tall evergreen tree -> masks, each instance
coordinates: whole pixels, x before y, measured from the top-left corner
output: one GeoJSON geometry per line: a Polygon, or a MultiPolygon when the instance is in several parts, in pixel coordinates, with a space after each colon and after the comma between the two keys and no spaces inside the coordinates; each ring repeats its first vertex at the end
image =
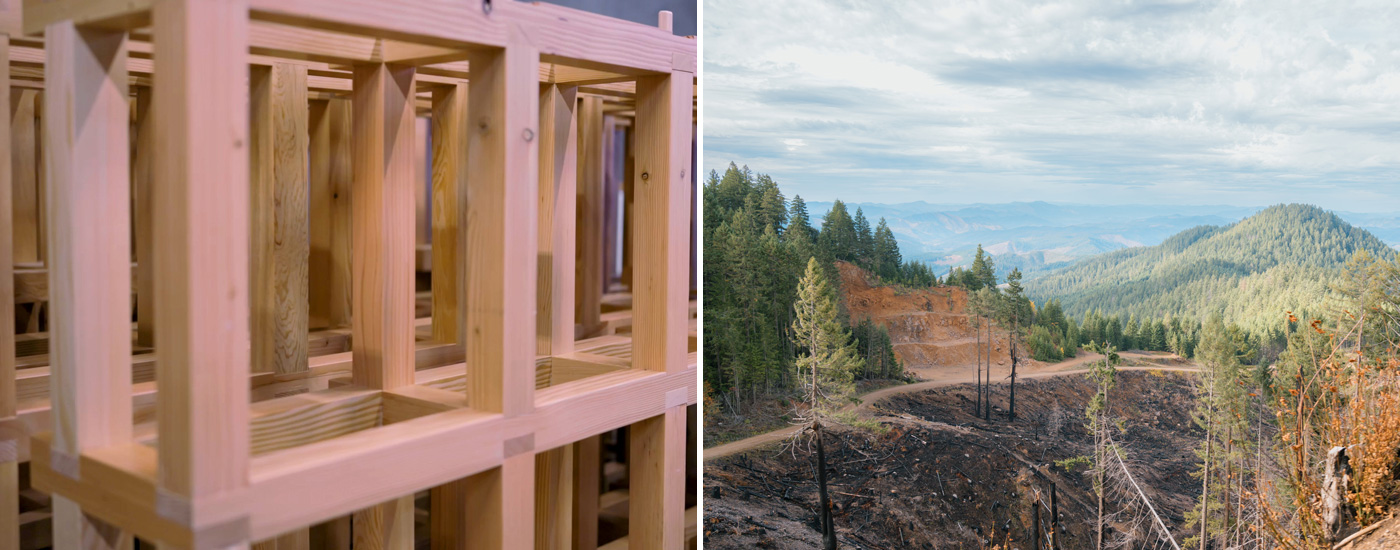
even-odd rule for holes
{"type": "Polygon", "coordinates": [[[863,367],[848,333],[840,321],[835,292],[815,258],[809,260],[804,275],[798,285],[797,300],[794,304],[795,318],[793,325],[794,339],[805,353],[797,358],[798,371],[804,376],[803,387],[810,407],[803,415],[811,415],[811,420],[816,420],[829,405],[849,393],[853,374],[863,367]]]}
{"type": "Polygon", "coordinates": [[[874,264],[874,239],[871,227],[862,210],[858,207],[853,221],[856,239],[855,255],[857,264],[870,270],[874,264]]]}
{"type": "Polygon", "coordinates": [[[828,255],[830,260],[839,260],[854,262],[856,258],[857,240],[854,224],[843,202],[838,198],[824,218],[817,242],[819,250],[828,255]]]}
{"type": "Polygon", "coordinates": [[[873,244],[874,268],[877,274],[885,278],[895,277],[902,261],[897,241],[890,230],[884,218],[880,218],[874,233],[873,244]]]}
{"type": "Polygon", "coordinates": [[[811,226],[809,214],[805,202],[800,195],[794,195],[789,210],[789,229],[797,229],[805,233],[808,241],[815,244],[816,233],[815,229],[811,226]]]}
{"type": "Polygon", "coordinates": [[[994,262],[984,251],[980,243],[977,247],[971,271],[976,281],[977,288],[986,287],[996,288],[997,284],[995,273],[994,262]]]}

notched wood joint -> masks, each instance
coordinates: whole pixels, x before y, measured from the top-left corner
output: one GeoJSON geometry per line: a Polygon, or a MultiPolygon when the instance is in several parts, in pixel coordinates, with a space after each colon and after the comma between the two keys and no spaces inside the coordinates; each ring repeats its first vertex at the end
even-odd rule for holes
{"type": "Polygon", "coordinates": [[[165,489],[158,487],[156,493],[155,507],[157,515],[180,525],[190,525],[192,521],[192,508],[189,500],[184,496],[172,493],[165,489]]]}
{"type": "Polygon", "coordinates": [[[504,441],[504,458],[510,458],[520,454],[534,451],[535,447],[535,434],[531,433],[504,441]]]}
{"type": "Polygon", "coordinates": [[[214,548],[234,546],[250,542],[251,522],[249,517],[245,516],[224,523],[215,525],[199,530],[194,536],[195,542],[194,547],[200,548],[207,547],[214,548]]]}
{"type": "Polygon", "coordinates": [[[679,388],[668,391],[665,395],[665,405],[667,409],[688,405],[688,398],[689,392],[688,388],[679,388]]]}
{"type": "Polygon", "coordinates": [[[691,73],[693,76],[697,71],[697,56],[678,52],[672,54],[672,70],[675,71],[691,73]]]}
{"type": "Polygon", "coordinates": [[[51,447],[49,452],[50,456],[50,469],[55,472],[75,481],[80,481],[80,457],[78,456],[69,454],[51,447]]]}
{"type": "Polygon", "coordinates": [[[13,462],[18,460],[18,440],[12,439],[5,440],[0,440],[0,463],[9,462],[13,462]]]}

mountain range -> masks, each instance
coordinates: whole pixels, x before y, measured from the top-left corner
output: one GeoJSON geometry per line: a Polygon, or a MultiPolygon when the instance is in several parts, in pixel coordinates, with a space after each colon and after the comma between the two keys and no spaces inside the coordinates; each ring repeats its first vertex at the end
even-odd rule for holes
{"type": "MultiPolygon", "coordinates": [[[[938,273],[953,267],[970,265],[977,244],[993,255],[1000,277],[1016,266],[1031,280],[1084,258],[1121,249],[1158,245],[1173,235],[1200,225],[1225,226],[1260,212],[1264,207],[1212,205],[1094,205],[1069,203],[1021,202],[998,204],[940,204],[920,201],[896,204],[846,203],[851,214],[859,207],[872,224],[883,217],[898,240],[905,259],[930,262],[938,273]]],[[[1400,246],[1400,214],[1335,212],[1343,220],[1354,226],[1367,230],[1391,248],[1400,246]]],[[[815,201],[807,203],[814,218],[819,218],[832,207],[832,203],[815,201]]]]}

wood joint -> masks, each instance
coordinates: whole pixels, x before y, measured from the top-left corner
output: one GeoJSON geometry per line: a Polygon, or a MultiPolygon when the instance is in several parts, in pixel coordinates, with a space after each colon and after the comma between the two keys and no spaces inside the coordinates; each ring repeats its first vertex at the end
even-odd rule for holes
{"type": "Polygon", "coordinates": [[[535,447],[535,434],[531,433],[525,435],[509,439],[504,442],[504,458],[508,459],[518,455],[534,451],[535,447]]]}

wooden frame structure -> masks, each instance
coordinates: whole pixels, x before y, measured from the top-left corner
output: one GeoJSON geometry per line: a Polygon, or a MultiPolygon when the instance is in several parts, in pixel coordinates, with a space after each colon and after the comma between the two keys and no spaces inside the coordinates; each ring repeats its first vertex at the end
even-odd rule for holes
{"type": "MultiPolygon", "coordinates": [[[[436,0],[26,0],[0,15],[0,59],[9,60],[12,85],[42,89],[42,129],[29,136],[0,123],[0,146],[18,134],[42,149],[43,231],[0,239],[0,273],[10,272],[15,241],[34,242],[46,265],[49,366],[16,377],[11,277],[0,277],[0,521],[0,550],[18,549],[15,498],[21,461],[34,487],[52,494],[55,548],[129,548],[133,539],[187,548],[308,548],[312,525],[352,516],[354,548],[403,550],[414,545],[414,493],[430,491],[432,548],[596,548],[598,434],[627,427],[628,543],[635,548],[680,549],[685,542],[688,408],[696,403],[698,378],[690,301],[695,41],[672,35],[665,11],[659,29],[541,3],[436,0]],[[628,185],[632,336],[581,341],[601,306],[602,227],[592,215],[606,167],[600,159],[606,98],[628,99],[635,141],[628,185]],[[421,110],[432,120],[432,319],[422,340],[415,319],[415,120],[421,110]],[[308,331],[329,326],[350,351],[316,357],[308,331]],[[576,242],[577,224],[599,234],[576,242]],[[579,256],[598,259],[587,270],[575,264],[579,256]],[[133,342],[132,291],[138,304],[133,342]]],[[[0,164],[0,228],[27,226],[10,219],[13,165],[0,164]]]]}

